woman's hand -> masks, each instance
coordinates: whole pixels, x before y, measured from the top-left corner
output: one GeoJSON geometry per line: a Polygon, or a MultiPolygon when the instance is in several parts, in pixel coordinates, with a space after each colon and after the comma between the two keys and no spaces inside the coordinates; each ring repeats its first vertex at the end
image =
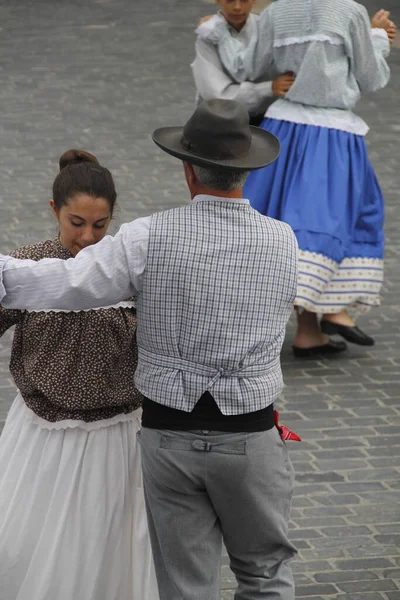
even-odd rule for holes
{"type": "Polygon", "coordinates": [[[388,29],[386,30],[388,35],[390,44],[392,44],[396,36],[397,28],[395,24],[391,21],[390,20],[388,29]]]}
{"type": "Polygon", "coordinates": [[[371,21],[371,26],[374,28],[380,28],[385,29],[388,35],[390,44],[391,44],[395,38],[397,29],[395,23],[390,20],[390,12],[382,9],[375,14],[371,21]]]}
{"type": "Polygon", "coordinates": [[[371,26],[374,28],[381,28],[386,30],[387,31],[391,22],[389,18],[390,16],[390,12],[382,9],[381,10],[377,12],[374,16],[371,21],[371,26]]]}
{"type": "Polygon", "coordinates": [[[213,15],[209,15],[205,16],[200,19],[199,26],[211,19],[213,15]]]}
{"type": "Polygon", "coordinates": [[[290,89],[295,81],[295,77],[293,73],[285,73],[274,80],[272,84],[272,91],[274,96],[279,97],[283,97],[290,89]]]}

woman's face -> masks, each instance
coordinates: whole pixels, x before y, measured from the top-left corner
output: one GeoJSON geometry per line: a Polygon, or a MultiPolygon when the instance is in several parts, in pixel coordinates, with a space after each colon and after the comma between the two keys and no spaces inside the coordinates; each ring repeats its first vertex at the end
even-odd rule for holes
{"type": "Polygon", "coordinates": [[[83,194],[79,194],[68,200],[59,210],[54,204],[53,200],[50,201],[50,205],[59,223],[59,235],[61,244],[75,256],[81,250],[86,247],[96,243],[104,237],[111,221],[110,204],[105,198],[95,198],[89,195],[83,194]]]}
{"type": "Polygon", "coordinates": [[[215,0],[220,5],[222,14],[230,25],[237,30],[240,31],[245,24],[252,9],[255,4],[256,0],[215,0]]]}

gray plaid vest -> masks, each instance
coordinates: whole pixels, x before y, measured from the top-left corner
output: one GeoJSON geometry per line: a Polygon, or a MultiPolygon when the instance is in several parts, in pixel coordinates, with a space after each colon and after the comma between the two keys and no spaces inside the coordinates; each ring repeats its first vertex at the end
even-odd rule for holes
{"type": "Polygon", "coordinates": [[[205,196],[189,205],[153,215],[151,224],[147,262],[142,291],[137,300],[138,326],[137,334],[139,359],[135,377],[136,386],[147,397],[163,405],[190,412],[204,392],[210,391],[223,414],[230,415],[256,411],[266,407],[276,399],[283,387],[280,359],[286,324],[293,308],[297,279],[297,242],[289,226],[261,215],[247,204],[205,196]]]}

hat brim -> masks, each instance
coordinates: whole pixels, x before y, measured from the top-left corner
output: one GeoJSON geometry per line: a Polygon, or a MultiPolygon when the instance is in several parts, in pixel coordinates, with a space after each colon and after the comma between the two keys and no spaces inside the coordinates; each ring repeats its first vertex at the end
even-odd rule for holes
{"type": "Polygon", "coordinates": [[[250,148],[247,154],[241,158],[224,160],[215,160],[200,156],[184,149],[181,144],[183,133],[183,127],[164,127],[156,129],[152,134],[152,138],[157,145],[164,151],[173,156],[186,162],[203,167],[216,167],[242,171],[247,171],[259,169],[267,166],[276,160],[280,152],[280,142],[276,136],[258,127],[250,126],[252,136],[252,140],[250,148]]]}

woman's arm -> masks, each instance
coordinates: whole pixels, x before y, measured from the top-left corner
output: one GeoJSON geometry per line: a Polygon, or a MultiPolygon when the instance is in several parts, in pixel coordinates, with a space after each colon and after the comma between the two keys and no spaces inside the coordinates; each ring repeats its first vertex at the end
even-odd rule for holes
{"type": "Polygon", "coordinates": [[[350,67],[358,83],[359,87],[362,92],[373,92],[385,87],[389,81],[390,77],[390,70],[385,58],[389,54],[390,50],[389,39],[384,29],[380,29],[383,35],[373,35],[373,30],[371,30],[371,23],[366,9],[358,4],[358,9],[350,25],[350,42],[347,48],[347,52],[350,60],[350,67]]]}

